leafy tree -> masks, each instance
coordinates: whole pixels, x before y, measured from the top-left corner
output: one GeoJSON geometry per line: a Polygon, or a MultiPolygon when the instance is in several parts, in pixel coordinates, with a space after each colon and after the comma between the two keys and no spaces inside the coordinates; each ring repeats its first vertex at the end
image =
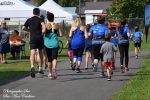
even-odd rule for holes
{"type": "Polygon", "coordinates": [[[122,17],[131,18],[143,18],[144,16],[144,5],[148,4],[149,2],[150,4],[150,0],[113,0],[113,2],[110,8],[108,9],[107,10],[108,13],[114,18],[122,17]]]}

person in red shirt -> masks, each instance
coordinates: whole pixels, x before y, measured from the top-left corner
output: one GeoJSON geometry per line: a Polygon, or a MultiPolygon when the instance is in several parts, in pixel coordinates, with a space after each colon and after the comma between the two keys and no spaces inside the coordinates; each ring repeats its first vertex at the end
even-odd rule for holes
{"type": "Polygon", "coordinates": [[[9,40],[10,40],[11,49],[11,53],[13,57],[14,60],[19,59],[19,55],[21,50],[21,48],[23,44],[23,39],[20,35],[19,37],[19,32],[16,30],[14,30],[12,35],[11,35],[9,40]]]}

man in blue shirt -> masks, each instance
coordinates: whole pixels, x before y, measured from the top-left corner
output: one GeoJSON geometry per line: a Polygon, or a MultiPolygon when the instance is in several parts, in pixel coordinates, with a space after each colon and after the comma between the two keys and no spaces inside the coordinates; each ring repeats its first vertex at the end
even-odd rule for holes
{"type": "Polygon", "coordinates": [[[108,34],[108,28],[105,24],[104,26],[105,18],[103,17],[99,17],[97,20],[97,24],[93,25],[90,29],[89,31],[89,35],[92,35],[93,39],[92,37],[92,53],[94,57],[94,70],[96,73],[97,69],[98,63],[101,58],[101,64],[102,70],[101,75],[104,76],[105,75],[104,72],[104,68],[102,63],[103,59],[103,55],[101,53],[100,55],[100,50],[102,45],[105,41],[104,40],[106,34],[108,34]]]}

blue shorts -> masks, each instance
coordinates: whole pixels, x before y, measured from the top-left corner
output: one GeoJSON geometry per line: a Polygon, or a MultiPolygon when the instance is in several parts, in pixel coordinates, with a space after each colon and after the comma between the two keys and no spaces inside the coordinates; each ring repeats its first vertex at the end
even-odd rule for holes
{"type": "Polygon", "coordinates": [[[10,45],[6,43],[2,44],[0,44],[0,53],[5,54],[9,52],[10,52],[10,45]]]}

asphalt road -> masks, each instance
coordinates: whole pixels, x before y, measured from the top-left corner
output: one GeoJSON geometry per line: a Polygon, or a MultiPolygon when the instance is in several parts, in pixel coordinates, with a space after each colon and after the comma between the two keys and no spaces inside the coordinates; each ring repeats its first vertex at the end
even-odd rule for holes
{"type": "MultiPolygon", "coordinates": [[[[129,67],[130,69],[128,73],[123,74],[120,72],[119,63],[119,57],[117,57],[116,61],[116,65],[117,69],[114,71],[114,75],[112,77],[112,81],[107,81],[107,78],[100,78],[99,73],[100,72],[95,72],[94,73],[92,69],[86,70],[82,70],[82,73],[79,74],[71,70],[67,59],[63,61],[58,64],[58,79],[56,80],[50,80],[47,76],[47,72],[46,74],[42,76],[38,75],[37,74],[35,80],[30,77],[26,77],[17,81],[11,82],[7,84],[0,86],[0,91],[1,95],[0,96],[0,100],[110,100],[111,96],[115,94],[116,92],[120,90],[127,81],[132,78],[137,71],[144,58],[147,54],[150,54],[150,52],[145,52],[140,55],[139,59],[135,59],[134,55],[130,53],[130,58],[129,67]]],[[[84,61],[82,64],[82,69],[84,65],[84,61]]]]}

